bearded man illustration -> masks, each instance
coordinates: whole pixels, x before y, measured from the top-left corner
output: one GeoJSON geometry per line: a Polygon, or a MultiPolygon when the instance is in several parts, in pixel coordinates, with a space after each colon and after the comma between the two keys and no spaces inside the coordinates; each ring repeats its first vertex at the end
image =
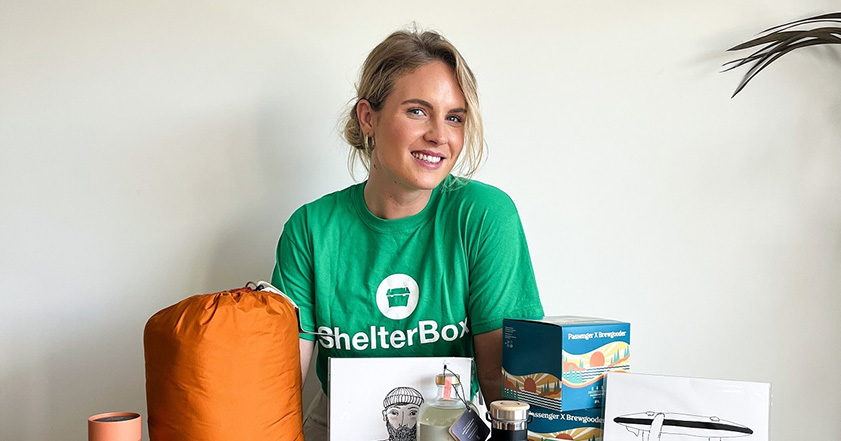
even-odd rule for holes
{"type": "Polygon", "coordinates": [[[408,387],[398,387],[391,390],[386,396],[383,401],[383,409],[382,413],[389,436],[385,441],[415,441],[417,430],[417,416],[421,405],[424,401],[422,394],[414,388],[408,387]]]}

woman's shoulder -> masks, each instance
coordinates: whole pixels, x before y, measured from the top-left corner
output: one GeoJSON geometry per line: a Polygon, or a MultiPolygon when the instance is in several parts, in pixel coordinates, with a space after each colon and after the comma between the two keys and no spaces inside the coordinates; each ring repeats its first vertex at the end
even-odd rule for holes
{"type": "Polygon", "coordinates": [[[457,186],[451,186],[443,194],[440,219],[448,223],[449,227],[456,227],[455,230],[464,232],[468,241],[473,244],[482,243],[491,235],[498,237],[518,237],[522,228],[518,211],[512,199],[506,192],[495,186],[479,181],[472,180],[459,182],[457,186]]]}
{"type": "Polygon", "coordinates": [[[332,216],[338,211],[346,211],[352,209],[353,196],[359,189],[360,184],[355,184],[343,189],[329,193],[303,205],[296,209],[290,217],[288,223],[307,223],[315,219],[321,219],[332,216]]]}
{"type": "Polygon", "coordinates": [[[516,209],[513,201],[507,193],[498,187],[476,180],[468,180],[461,178],[452,178],[446,183],[448,199],[461,205],[467,205],[489,209],[516,209]]]}

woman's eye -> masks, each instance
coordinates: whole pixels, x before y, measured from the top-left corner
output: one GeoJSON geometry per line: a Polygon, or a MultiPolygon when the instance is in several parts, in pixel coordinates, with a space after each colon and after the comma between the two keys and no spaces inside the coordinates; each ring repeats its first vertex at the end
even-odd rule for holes
{"type": "Polygon", "coordinates": [[[448,122],[449,121],[459,123],[463,123],[463,117],[456,115],[451,115],[447,117],[448,122]]]}
{"type": "Polygon", "coordinates": [[[425,114],[424,110],[420,108],[412,108],[408,110],[408,113],[414,115],[421,116],[425,114]]]}

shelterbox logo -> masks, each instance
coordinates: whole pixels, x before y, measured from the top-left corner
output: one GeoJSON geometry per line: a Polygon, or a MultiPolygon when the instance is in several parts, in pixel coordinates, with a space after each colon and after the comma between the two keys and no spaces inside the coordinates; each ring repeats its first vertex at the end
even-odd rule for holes
{"type": "MultiPolygon", "coordinates": [[[[442,326],[437,320],[419,319],[413,328],[388,330],[386,326],[370,326],[361,330],[349,330],[338,327],[318,326],[319,344],[326,349],[361,351],[380,348],[385,349],[393,348],[397,349],[407,346],[430,344],[443,340],[451,342],[469,335],[468,320],[465,316],[463,319],[442,326]]],[[[380,284],[376,293],[376,302],[379,309],[384,316],[394,320],[401,320],[413,314],[419,302],[419,286],[413,278],[404,274],[393,274],[384,279],[380,284]]]]}
{"type": "Polygon", "coordinates": [[[392,274],[383,280],[377,289],[376,298],[377,305],[382,314],[386,317],[395,320],[403,319],[410,316],[415,310],[418,304],[419,298],[419,287],[417,283],[411,276],[404,274],[392,274]]]}

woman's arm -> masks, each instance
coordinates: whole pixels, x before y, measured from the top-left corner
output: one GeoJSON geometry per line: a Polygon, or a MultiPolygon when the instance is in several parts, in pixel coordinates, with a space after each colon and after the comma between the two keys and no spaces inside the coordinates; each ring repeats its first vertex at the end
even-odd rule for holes
{"type": "Polygon", "coordinates": [[[477,365],[477,375],[482,392],[488,403],[502,398],[503,387],[502,362],[503,319],[508,318],[539,317],[543,314],[524,231],[513,201],[502,191],[474,181],[473,185],[465,186],[463,191],[470,191],[471,213],[464,221],[469,240],[467,248],[470,272],[468,309],[474,346],[474,355],[477,365]]]}
{"type": "Polygon", "coordinates": [[[478,380],[484,398],[487,403],[497,400],[502,399],[502,329],[492,331],[480,334],[474,335],[473,339],[478,380]]]}
{"type": "MultiPolygon", "coordinates": [[[[275,265],[272,276],[272,285],[284,292],[296,305],[299,311],[300,327],[306,330],[315,329],[313,277],[313,267],[310,249],[300,244],[306,242],[308,228],[303,219],[305,207],[297,209],[284,225],[284,229],[278,242],[275,265]]],[[[305,383],[316,342],[299,337],[299,349],[302,387],[305,383]]]]}
{"type": "Polygon", "coordinates": [[[314,341],[299,338],[300,363],[301,367],[301,382],[302,388],[305,383],[306,377],[308,372],[311,359],[314,349],[314,341]]]}

